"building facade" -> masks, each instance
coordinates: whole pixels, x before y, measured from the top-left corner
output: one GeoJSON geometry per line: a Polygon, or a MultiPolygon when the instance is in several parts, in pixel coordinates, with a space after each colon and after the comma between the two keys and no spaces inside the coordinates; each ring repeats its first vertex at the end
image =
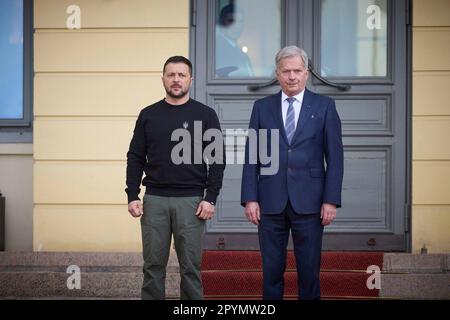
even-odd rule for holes
{"type": "MultiPolygon", "coordinates": [[[[75,7],[71,0],[36,0],[24,8],[24,19],[32,19],[32,37],[32,139],[2,138],[0,145],[0,190],[6,198],[6,251],[141,251],[140,224],[127,213],[125,189],[126,154],[136,118],[140,109],[162,98],[164,93],[160,78],[163,62],[171,55],[188,55],[194,63],[194,85],[192,96],[216,109],[224,129],[234,130],[246,127],[253,100],[279,90],[278,85],[272,85],[274,53],[282,46],[292,43],[304,47],[310,56],[316,75],[311,75],[308,89],[335,97],[343,125],[346,160],[343,204],[335,224],[326,230],[324,249],[418,252],[425,246],[430,253],[450,253],[450,148],[445,137],[450,124],[450,0],[379,1],[285,0],[261,2],[252,0],[230,1],[183,0],[77,1],[75,7]],[[249,74],[228,73],[219,45],[221,10],[231,2],[238,6],[245,26],[240,32],[239,47],[249,58],[253,70],[249,74]],[[217,68],[223,61],[225,68],[217,68]]],[[[227,166],[223,190],[215,218],[208,224],[205,247],[224,249],[255,249],[255,230],[246,220],[238,203],[240,166],[236,164],[227,166]]]]}

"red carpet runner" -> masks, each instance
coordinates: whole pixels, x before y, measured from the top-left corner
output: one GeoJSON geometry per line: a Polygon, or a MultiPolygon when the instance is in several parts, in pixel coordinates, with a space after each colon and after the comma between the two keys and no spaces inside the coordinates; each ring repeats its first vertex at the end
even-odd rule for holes
{"type": "MultiPolygon", "coordinates": [[[[203,255],[202,274],[205,298],[210,299],[262,299],[262,284],[261,257],[259,251],[205,251],[203,255]]],[[[383,252],[323,252],[321,268],[321,294],[323,299],[373,299],[379,296],[379,289],[368,289],[366,283],[371,274],[366,273],[368,266],[377,265],[382,269],[383,257],[383,252]]],[[[289,251],[285,276],[285,299],[297,299],[297,277],[293,253],[289,251]]]]}

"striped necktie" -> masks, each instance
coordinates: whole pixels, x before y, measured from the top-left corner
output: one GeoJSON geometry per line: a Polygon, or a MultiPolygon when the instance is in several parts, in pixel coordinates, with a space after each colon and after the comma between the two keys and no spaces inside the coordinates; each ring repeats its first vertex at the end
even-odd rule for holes
{"type": "Polygon", "coordinates": [[[293,97],[288,97],[286,100],[288,101],[289,105],[287,112],[285,124],[285,129],[286,135],[289,143],[290,145],[295,132],[295,114],[293,104],[296,99],[293,97]]]}

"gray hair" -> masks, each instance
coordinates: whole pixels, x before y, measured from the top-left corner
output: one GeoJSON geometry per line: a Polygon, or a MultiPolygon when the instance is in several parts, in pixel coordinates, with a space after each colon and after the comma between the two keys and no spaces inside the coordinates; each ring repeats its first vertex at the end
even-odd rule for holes
{"type": "Polygon", "coordinates": [[[292,45],[293,46],[287,46],[281,49],[276,55],[275,59],[276,67],[278,68],[280,61],[285,58],[299,56],[302,60],[306,69],[308,69],[308,57],[305,51],[302,49],[296,46],[292,45]]]}

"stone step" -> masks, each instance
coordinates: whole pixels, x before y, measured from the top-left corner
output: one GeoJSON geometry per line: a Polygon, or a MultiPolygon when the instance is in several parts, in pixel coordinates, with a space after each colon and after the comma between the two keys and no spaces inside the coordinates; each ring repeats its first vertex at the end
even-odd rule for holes
{"type": "MultiPolygon", "coordinates": [[[[117,298],[140,299],[142,282],[143,276],[142,272],[83,272],[81,269],[80,280],[80,288],[75,288],[69,289],[67,282],[74,283],[68,278],[72,275],[62,272],[53,272],[49,271],[45,272],[0,272],[0,298],[5,299],[28,298],[47,298],[51,297],[66,298],[89,298],[102,299],[117,298]]],[[[178,273],[167,273],[166,280],[166,297],[169,299],[177,299],[179,296],[179,283],[180,281],[178,273]]]]}
{"type": "MultiPolygon", "coordinates": [[[[143,259],[141,253],[121,252],[114,253],[106,252],[0,252],[0,298],[5,299],[30,298],[37,299],[55,298],[60,299],[117,299],[121,298],[130,299],[140,299],[140,292],[143,276],[142,271],[143,259]],[[68,278],[72,276],[72,266],[78,267],[80,271],[80,289],[69,289],[67,284],[68,278]]],[[[179,297],[179,266],[175,255],[171,255],[167,266],[166,289],[166,296],[170,299],[175,299],[179,297]]]]}
{"type": "MultiPolygon", "coordinates": [[[[99,267],[103,266],[132,267],[142,267],[143,262],[142,253],[126,252],[0,252],[0,267],[17,266],[25,266],[29,267],[36,266],[42,267],[53,266],[67,266],[71,265],[86,266],[86,267],[91,266],[99,267]]],[[[176,257],[172,257],[175,259],[169,260],[169,265],[174,264],[176,257]]]]}
{"type": "Polygon", "coordinates": [[[43,298],[46,297],[64,297],[68,298],[77,297],[89,298],[87,297],[106,298],[120,297],[135,298],[140,298],[140,289],[142,282],[142,273],[130,272],[123,273],[117,272],[89,272],[80,274],[80,289],[69,289],[67,284],[68,278],[72,275],[62,272],[54,272],[49,271],[45,272],[0,272],[0,296],[4,298],[23,297],[43,298]]]}
{"type": "MultiPolygon", "coordinates": [[[[58,252],[0,252],[0,299],[139,299],[142,282],[142,253],[113,253],[91,252],[87,253],[73,252],[66,253],[58,252]],[[81,288],[70,290],[67,286],[67,279],[73,275],[67,272],[67,268],[72,265],[79,266],[81,274],[81,288]]],[[[422,255],[402,253],[384,253],[381,281],[380,297],[384,298],[405,299],[450,299],[450,254],[436,254],[422,255]]],[[[171,254],[167,268],[166,295],[168,299],[178,299],[180,278],[178,262],[175,254],[171,254]]],[[[217,270],[203,270],[203,277],[210,280],[205,280],[205,294],[208,299],[220,296],[220,292],[214,291],[216,279],[207,273],[224,272],[235,272],[238,277],[255,277],[252,273],[260,270],[224,270],[219,263],[217,270]]],[[[355,270],[351,278],[358,278],[362,284],[369,275],[362,270],[355,270]]],[[[323,289],[333,285],[325,276],[322,281],[323,289]]],[[[336,272],[335,267],[330,265],[330,269],[325,268],[323,273],[336,272]]],[[[229,253],[225,253],[223,257],[214,256],[216,259],[230,259],[229,253]]],[[[348,271],[343,271],[341,279],[345,281],[348,271]]],[[[212,267],[215,263],[210,263],[208,267],[212,267]]],[[[252,298],[259,299],[259,294],[252,298]]]]}

